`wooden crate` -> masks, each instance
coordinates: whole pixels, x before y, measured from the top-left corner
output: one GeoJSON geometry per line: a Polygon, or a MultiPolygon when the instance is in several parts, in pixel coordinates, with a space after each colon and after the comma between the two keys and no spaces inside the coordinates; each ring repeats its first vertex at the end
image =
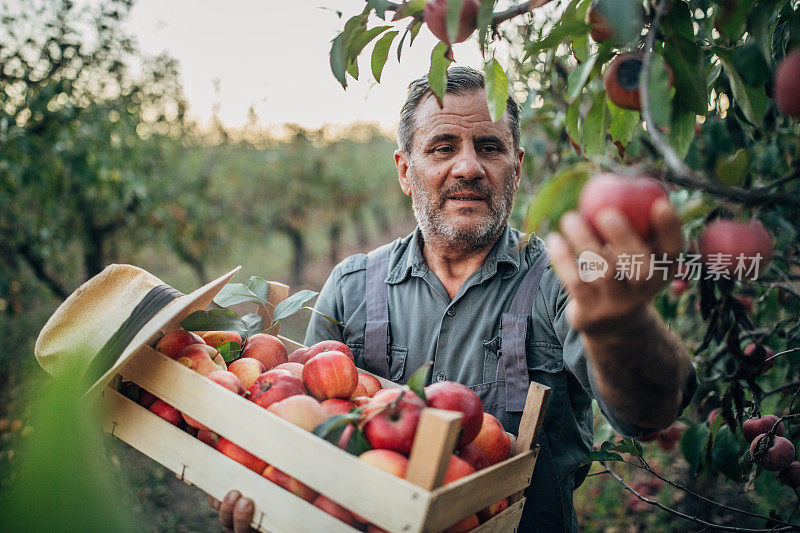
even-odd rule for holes
{"type": "MultiPolygon", "coordinates": [[[[508,496],[510,507],[472,531],[516,531],[525,501],[521,491],[530,484],[538,449],[536,443],[550,389],[532,382],[511,458],[442,487],[441,482],[457,438],[461,414],[429,408],[424,410],[410,457],[406,479],[401,479],[364,462],[322,439],[278,417],[242,397],[233,394],[149,346],[143,346],[119,372],[122,378],[133,382],[257,456],[380,527],[393,532],[436,532],[508,496]]],[[[182,481],[195,485],[218,500],[234,488],[255,501],[253,528],[274,532],[314,531],[355,532],[353,528],[243,466],[147,410],[108,386],[101,395],[101,423],[106,430],[174,472],[182,481]]],[[[301,345],[282,336],[290,352],[301,345]]],[[[379,378],[384,387],[398,387],[392,382],[379,378]]]]}

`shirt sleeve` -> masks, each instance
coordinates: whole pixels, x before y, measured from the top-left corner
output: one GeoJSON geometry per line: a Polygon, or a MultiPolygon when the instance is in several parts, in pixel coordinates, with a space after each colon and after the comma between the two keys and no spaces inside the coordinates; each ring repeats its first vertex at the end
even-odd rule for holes
{"type": "Polygon", "coordinates": [[[339,322],[343,322],[343,297],[341,289],[341,275],[338,268],[334,268],[319,294],[314,308],[316,312],[312,311],[304,342],[307,347],[323,340],[336,340],[344,343],[342,327],[324,317],[329,317],[339,322]]]}
{"type": "MultiPolygon", "coordinates": [[[[568,293],[552,270],[548,268],[548,273],[554,277],[556,289],[552,292],[553,304],[553,325],[556,335],[563,346],[563,356],[565,365],[579,381],[583,387],[597,402],[601,412],[617,432],[626,437],[636,438],[653,433],[657,429],[644,427],[630,423],[622,416],[609,407],[597,390],[595,379],[579,332],[573,329],[569,323],[566,311],[568,300],[568,293]]],[[[697,386],[696,376],[694,368],[690,366],[691,371],[683,390],[682,403],[676,416],[680,415],[684,408],[689,404],[697,386]]]]}

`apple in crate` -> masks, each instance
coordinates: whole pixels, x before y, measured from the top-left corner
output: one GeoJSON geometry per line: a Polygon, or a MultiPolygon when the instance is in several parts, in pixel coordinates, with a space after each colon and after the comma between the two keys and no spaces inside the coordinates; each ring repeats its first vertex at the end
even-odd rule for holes
{"type": "Polygon", "coordinates": [[[328,415],[318,402],[309,396],[303,395],[294,395],[270,405],[267,409],[271,412],[284,419],[308,431],[312,431],[316,427],[327,419],[328,415]]]}
{"type": "Polygon", "coordinates": [[[476,470],[480,470],[489,466],[491,466],[489,460],[483,450],[471,442],[457,452],[459,456],[468,463],[476,470]]]}
{"type": "Polygon", "coordinates": [[[461,423],[462,429],[461,435],[456,448],[464,447],[476,437],[480,431],[483,419],[483,405],[479,396],[471,389],[461,384],[450,381],[444,381],[425,386],[425,394],[428,406],[435,408],[461,412],[463,415],[461,423]]]}
{"type": "Polygon", "coordinates": [[[240,380],[245,388],[249,390],[258,377],[263,373],[266,372],[266,368],[261,362],[256,359],[250,358],[239,358],[231,363],[228,368],[228,370],[236,375],[240,380]]]}
{"type": "Polygon", "coordinates": [[[342,414],[346,414],[356,407],[355,404],[347,400],[335,398],[325,400],[320,404],[329,417],[342,414]]]}
{"type": "Polygon", "coordinates": [[[158,398],[149,408],[149,410],[173,425],[178,426],[181,420],[181,413],[177,409],[158,398]]]}
{"type": "Polygon", "coordinates": [[[283,363],[275,367],[275,369],[287,370],[297,377],[302,379],[303,364],[294,362],[286,362],[288,363],[283,363]]]}
{"type": "Polygon", "coordinates": [[[310,394],[320,401],[329,398],[336,398],[349,399],[355,390],[358,383],[357,370],[353,361],[340,351],[327,351],[314,356],[304,365],[302,378],[310,394]]]}
{"type": "Polygon", "coordinates": [[[207,429],[200,429],[197,434],[197,439],[212,447],[216,449],[217,443],[219,439],[219,435],[212,431],[207,429]]]}
{"type": "Polygon", "coordinates": [[[401,478],[405,478],[408,463],[408,459],[400,453],[392,450],[382,449],[373,449],[362,453],[359,457],[361,460],[389,473],[401,478]]]}
{"type": "Polygon", "coordinates": [[[260,475],[267,466],[267,463],[224,437],[220,436],[217,442],[216,449],[225,455],[260,475]]]}
{"type": "Polygon", "coordinates": [[[276,337],[268,334],[258,333],[248,338],[241,353],[241,357],[249,357],[254,358],[262,362],[268,371],[282,363],[288,362],[288,353],[286,348],[282,341],[276,337]]]}
{"type": "Polygon", "coordinates": [[[307,348],[298,348],[291,353],[288,357],[288,362],[298,363],[302,365],[308,360],[305,357],[305,353],[307,352],[307,348]]]}
{"type": "Polygon", "coordinates": [[[363,408],[362,420],[365,421],[363,428],[365,437],[373,448],[394,450],[405,455],[410,453],[420,416],[425,404],[418,396],[409,390],[400,388],[396,389],[381,389],[363,408]]]}
{"type": "Polygon", "coordinates": [[[228,342],[235,342],[241,345],[242,343],[242,338],[240,334],[234,331],[208,331],[202,335],[203,341],[210,346],[217,348],[221,345],[228,342]]]}
{"type": "Polygon", "coordinates": [[[198,343],[187,346],[178,354],[177,361],[182,364],[203,375],[207,375],[216,370],[227,370],[224,360],[218,351],[204,343],[198,343]]]}
{"type": "Polygon", "coordinates": [[[262,476],[286,490],[290,491],[297,496],[309,502],[313,502],[318,493],[303,483],[271,465],[270,465],[263,471],[262,476]]]}
{"type": "Polygon", "coordinates": [[[356,519],[355,515],[351,512],[323,495],[319,495],[313,502],[315,506],[345,523],[357,529],[361,528],[362,523],[356,519]]]}
{"type": "Polygon", "coordinates": [[[358,376],[359,383],[364,386],[366,393],[364,396],[370,397],[374,396],[375,393],[383,388],[379,380],[375,377],[369,374],[368,374],[359,371],[358,376]]]}
{"type": "Polygon", "coordinates": [[[331,340],[324,340],[313,345],[308,348],[303,356],[305,360],[300,362],[305,363],[313,357],[321,353],[332,351],[337,351],[346,355],[350,360],[354,362],[354,357],[349,347],[345,344],[339,341],[331,340]]]}
{"type": "Polygon", "coordinates": [[[495,464],[508,458],[510,453],[511,445],[510,439],[502,425],[495,417],[488,413],[484,413],[480,432],[472,442],[476,446],[482,450],[491,464],[495,464]]]}
{"type": "Polygon", "coordinates": [[[267,408],[272,404],[294,395],[305,395],[306,389],[302,381],[286,370],[272,369],[260,375],[249,389],[249,399],[262,407],[267,408]]]}
{"type": "Polygon", "coordinates": [[[173,359],[177,359],[179,353],[188,346],[193,344],[204,343],[203,339],[198,335],[192,332],[180,329],[169,332],[156,343],[155,349],[173,359]]]}

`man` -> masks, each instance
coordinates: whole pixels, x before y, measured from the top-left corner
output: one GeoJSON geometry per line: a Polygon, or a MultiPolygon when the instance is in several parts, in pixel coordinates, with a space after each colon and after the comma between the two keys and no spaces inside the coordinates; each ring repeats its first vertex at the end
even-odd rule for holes
{"type": "MultiPolygon", "coordinates": [[[[578,213],[566,213],[561,220],[561,235],[550,235],[547,247],[536,235],[528,239],[506,224],[520,179],[524,150],[519,147],[519,110],[510,96],[506,113],[496,124],[490,120],[482,74],[470,68],[451,68],[442,109],[423,78],[412,83],[401,116],[395,160],[401,189],[411,197],[418,226],[414,233],[366,255],[356,254],[337,265],[320,293],[316,309],[344,324],[342,328],[314,314],[305,339],[307,345],[326,339],[339,339],[352,348],[357,365],[403,383],[422,363],[432,362],[431,379],[459,381],[480,393],[486,410],[495,414],[509,431],[516,432],[529,378],[553,388],[539,442],[541,447],[519,531],[575,531],[577,527],[571,493],[584,479],[587,469],[578,467],[592,447],[591,398],[595,398],[612,425],[624,435],[640,436],[669,425],[691,398],[696,378],[688,355],[678,339],[669,332],[652,305],[653,296],[665,285],[666,279],[618,280],[612,275],[590,282],[581,281],[575,259],[583,251],[597,252],[608,261],[613,275],[615,258],[624,253],[676,257],[684,246],[679,219],[666,200],[651,209],[652,243],[645,244],[618,211],[606,210],[597,219],[604,246],[578,213]]],[[[226,529],[247,530],[253,503],[233,492],[220,507],[220,517],[226,529]]]]}

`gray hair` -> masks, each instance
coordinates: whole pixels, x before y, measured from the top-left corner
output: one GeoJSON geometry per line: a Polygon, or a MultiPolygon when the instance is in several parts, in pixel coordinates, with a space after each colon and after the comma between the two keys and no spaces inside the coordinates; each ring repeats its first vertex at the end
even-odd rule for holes
{"type": "MultiPolygon", "coordinates": [[[[402,108],[398,129],[398,147],[410,155],[414,136],[416,110],[424,98],[432,93],[427,77],[427,75],[410,83],[407,98],[402,108]]],[[[457,95],[476,90],[485,90],[485,79],[483,74],[479,71],[469,67],[457,66],[449,69],[447,75],[447,81],[445,93],[457,95]]],[[[509,92],[507,106],[508,120],[515,149],[519,148],[520,132],[519,108],[509,92]]]]}

